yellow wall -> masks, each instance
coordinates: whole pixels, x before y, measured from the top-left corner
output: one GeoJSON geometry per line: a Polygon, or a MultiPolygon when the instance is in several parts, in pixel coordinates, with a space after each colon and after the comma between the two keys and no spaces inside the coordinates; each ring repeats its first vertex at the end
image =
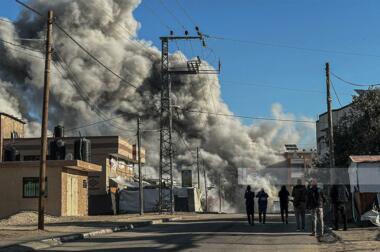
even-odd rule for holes
{"type": "MultiPolygon", "coordinates": [[[[39,177],[39,169],[37,165],[36,167],[8,167],[0,167],[0,217],[3,218],[21,211],[31,210],[38,211],[38,198],[23,198],[23,177],[39,177]]],[[[47,168],[48,188],[48,195],[46,199],[46,205],[45,209],[47,214],[57,216],[61,215],[61,177],[60,168],[47,168]]]]}

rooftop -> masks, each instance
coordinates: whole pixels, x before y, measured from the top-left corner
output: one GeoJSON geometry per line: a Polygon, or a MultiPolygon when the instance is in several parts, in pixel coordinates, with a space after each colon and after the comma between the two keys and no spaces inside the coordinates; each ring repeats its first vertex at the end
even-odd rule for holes
{"type": "MultiPolygon", "coordinates": [[[[47,160],[47,168],[61,168],[63,167],[76,170],[94,172],[100,172],[102,169],[102,167],[98,165],[79,160],[47,160]]],[[[9,161],[5,162],[0,162],[0,169],[3,168],[26,168],[26,167],[30,168],[39,167],[40,165],[40,161],[9,161]]]]}
{"type": "Polygon", "coordinates": [[[9,114],[2,112],[0,112],[0,116],[5,116],[17,121],[21,123],[26,124],[26,122],[25,122],[21,119],[9,114]]]}
{"type": "Polygon", "coordinates": [[[367,163],[380,162],[380,155],[353,155],[349,157],[352,162],[359,163],[367,163]]]}

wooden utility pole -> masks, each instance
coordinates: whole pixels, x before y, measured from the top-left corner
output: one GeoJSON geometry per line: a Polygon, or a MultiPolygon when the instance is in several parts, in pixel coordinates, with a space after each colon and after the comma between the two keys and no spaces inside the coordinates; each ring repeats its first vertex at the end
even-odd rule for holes
{"type": "Polygon", "coordinates": [[[45,66],[44,79],[43,107],[42,112],[41,142],[41,149],[39,179],[39,191],[38,214],[38,230],[44,230],[44,217],[45,203],[46,181],[46,167],[47,145],[47,139],[48,117],[49,93],[51,79],[50,72],[50,68],[52,53],[52,37],[53,15],[53,11],[49,10],[48,13],[47,27],[46,46],[45,66]]]}
{"type": "Polygon", "coordinates": [[[137,137],[138,157],[138,161],[139,179],[139,201],[140,215],[142,215],[144,214],[143,199],[143,181],[142,177],[141,160],[141,133],[140,126],[141,124],[140,117],[138,117],[137,122],[137,137]]]}
{"type": "Polygon", "coordinates": [[[207,213],[208,209],[208,194],[207,181],[206,168],[204,164],[204,160],[203,162],[203,164],[204,178],[205,194],[205,210],[207,213]]]}
{"type": "Polygon", "coordinates": [[[332,110],[332,106],[331,104],[332,102],[330,90],[330,68],[329,63],[326,63],[326,69],[325,67],[326,75],[326,86],[327,104],[328,124],[328,131],[329,151],[329,167],[331,172],[330,173],[330,182],[333,183],[335,178],[333,169],[335,166],[334,142],[333,133],[333,125],[332,110]]]}
{"type": "Polygon", "coordinates": [[[197,146],[197,172],[198,186],[199,192],[201,188],[200,181],[200,173],[199,158],[199,149],[197,146]]]}

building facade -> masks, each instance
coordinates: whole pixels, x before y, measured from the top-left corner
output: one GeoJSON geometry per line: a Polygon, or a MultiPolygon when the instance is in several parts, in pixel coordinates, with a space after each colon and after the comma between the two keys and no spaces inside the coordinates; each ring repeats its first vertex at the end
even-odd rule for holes
{"type": "Polygon", "coordinates": [[[18,118],[8,114],[0,112],[0,161],[4,160],[3,159],[4,153],[4,146],[3,139],[8,139],[15,138],[24,137],[24,128],[25,122],[18,118]]]}
{"type": "MultiPolygon", "coordinates": [[[[324,113],[319,115],[318,119],[316,122],[316,133],[317,147],[317,151],[318,159],[321,160],[329,153],[328,127],[328,116],[327,112],[324,113]]],[[[342,107],[341,108],[332,110],[333,127],[339,126],[338,125],[342,118],[350,113],[351,109],[351,104],[342,107]]]]}
{"type": "MultiPolygon", "coordinates": [[[[101,172],[101,166],[78,160],[51,160],[47,161],[45,210],[47,214],[55,216],[84,216],[88,215],[88,173],[101,172]]],[[[7,162],[0,162],[0,191],[5,192],[0,194],[0,218],[4,218],[21,211],[38,211],[39,183],[39,173],[40,161],[9,161],[7,162]]]]}

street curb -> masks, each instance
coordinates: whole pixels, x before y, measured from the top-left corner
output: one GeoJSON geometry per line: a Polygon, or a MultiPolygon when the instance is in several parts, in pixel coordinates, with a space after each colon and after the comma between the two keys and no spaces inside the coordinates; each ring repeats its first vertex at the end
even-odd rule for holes
{"type": "Polygon", "coordinates": [[[61,244],[78,240],[87,239],[98,236],[111,233],[132,230],[137,227],[142,227],[176,221],[182,219],[182,217],[174,217],[172,218],[165,218],[153,220],[145,221],[138,221],[129,223],[126,225],[109,228],[101,229],[89,232],[83,233],[76,233],[39,240],[10,245],[11,246],[0,247],[0,252],[12,251],[15,252],[25,252],[39,250],[61,245],[61,244]]]}

